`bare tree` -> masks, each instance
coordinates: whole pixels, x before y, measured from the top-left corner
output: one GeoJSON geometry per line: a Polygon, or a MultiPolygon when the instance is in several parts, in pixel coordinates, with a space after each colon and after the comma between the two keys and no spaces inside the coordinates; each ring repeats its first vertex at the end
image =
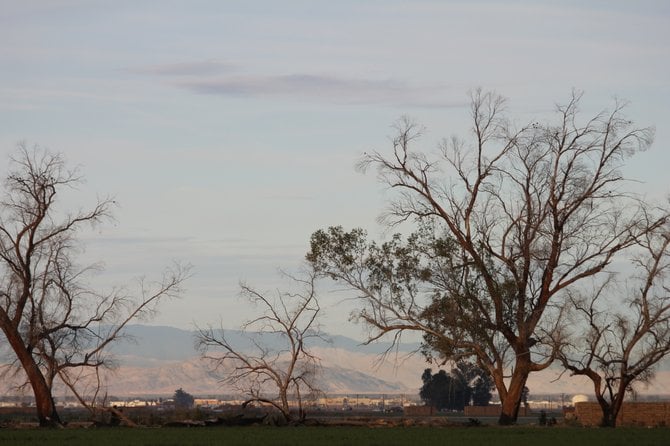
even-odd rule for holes
{"type": "Polygon", "coordinates": [[[232,385],[249,396],[244,405],[255,402],[270,404],[280,411],[285,421],[295,420],[290,407],[290,400],[295,398],[298,408],[298,421],[304,420],[303,399],[306,394],[318,392],[315,382],[320,360],[310,353],[306,344],[310,338],[321,337],[318,322],[320,309],[315,291],[315,274],[309,273],[307,278],[288,277],[301,290],[293,291],[278,291],[274,297],[268,297],[247,285],[241,284],[241,294],[253,304],[260,306],[261,315],[247,322],[242,326],[252,347],[247,349],[240,345],[233,345],[226,337],[224,329],[216,330],[210,328],[199,331],[199,344],[205,358],[212,361],[215,367],[228,374],[222,381],[232,385]]]}
{"type": "Polygon", "coordinates": [[[559,355],[561,363],[573,375],[587,376],[593,383],[595,395],[603,413],[602,426],[615,427],[624,400],[636,383],[646,383],[653,377],[655,366],[670,353],[670,287],[667,282],[670,271],[670,232],[667,226],[660,231],[648,234],[639,241],[639,250],[633,260],[635,272],[625,284],[619,283],[614,275],[608,277],[589,295],[581,293],[571,293],[570,298],[577,316],[574,322],[573,336],[563,347],[559,355]]]}
{"type": "Polygon", "coordinates": [[[41,426],[61,425],[53,396],[54,387],[58,379],[82,398],[76,387],[82,375],[92,375],[84,370],[93,370],[93,375],[99,378],[99,369],[110,364],[106,348],[122,336],[124,326],[130,321],[143,316],[148,316],[162,298],[177,295],[181,284],[188,274],[188,269],[178,265],[166,272],[162,281],[153,288],[142,287],[139,300],[121,290],[114,290],[106,295],[95,292],[86,287],[85,278],[92,268],[79,268],[74,261],[78,247],[75,235],[84,225],[95,225],[110,216],[111,199],[100,200],[88,211],[65,213],[57,208],[57,199],[62,190],[76,186],[82,180],[76,170],[68,170],[62,157],[37,147],[30,149],[20,144],[16,157],[11,159],[11,170],[5,182],[4,196],[0,206],[0,327],[16,359],[17,368],[23,372],[35,398],[37,414],[41,426]]]}
{"type": "MultiPolygon", "coordinates": [[[[161,279],[157,281],[150,281],[144,278],[137,279],[137,291],[129,291],[118,289],[104,295],[89,292],[77,299],[68,298],[61,305],[60,312],[54,313],[42,328],[42,341],[38,344],[36,352],[51,388],[56,377],[69,389],[79,402],[95,416],[108,412],[118,412],[106,405],[105,383],[108,379],[112,379],[116,361],[109,351],[112,344],[126,339],[124,329],[130,323],[149,319],[155,314],[157,307],[164,299],[178,297],[182,292],[181,284],[190,274],[190,266],[176,263],[164,271],[161,279]],[[86,306],[81,305],[82,301],[87,302],[86,306]]],[[[129,424],[133,424],[120,413],[115,414],[129,424]]],[[[76,288],[72,283],[70,290],[76,288]]]]}
{"type": "MultiPolygon", "coordinates": [[[[547,368],[556,358],[555,339],[560,337],[566,290],[604,271],[619,252],[631,246],[665,218],[647,222],[644,203],[627,191],[620,169],[628,157],[652,144],[653,128],[636,128],[623,114],[623,104],[617,102],[612,110],[582,121],[577,110],[581,95],[576,92],[566,106],[558,106],[556,123],[532,123],[517,129],[504,117],[504,98],[478,90],[471,97],[472,143],[456,138],[443,142],[436,157],[414,149],[422,130],[407,118],[399,121],[392,151],[388,156],[375,152],[363,155],[360,169],[376,168],[381,182],[397,192],[382,220],[390,226],[415,220],[434,228],[435,257],[416,261],[429,263],[425,274],[412,278],[396,277],[393,283],[402,287],[371,287],[370,274],[378,265],[371,269],[365,252],[354,251],[361,246],[342,234],[321,232],[314,234],[309,258],[318,269],[358,290],[366,308],[358,315],[373,328],[373,337],[413,330],[426,333],[435,352],[444,358],[472,356],[492,374],[502,404],[501,425],[515,422],[528,374],[547,368]],[[439,251],[440,244],[448,248],[442,256],[439,251]]],[[[400,273],[405,264],[396,262],[390,272],[400,273]]]]}

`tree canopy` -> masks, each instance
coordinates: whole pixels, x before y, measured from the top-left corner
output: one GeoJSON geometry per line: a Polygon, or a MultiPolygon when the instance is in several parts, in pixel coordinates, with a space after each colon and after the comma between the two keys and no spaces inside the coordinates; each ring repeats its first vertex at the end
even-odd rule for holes
{"type": "Polygon", "coordinates": [[[174,392],[173,399],[175,406],[179,408],[189,408],[193,407],[195,399],[192,395],[185,391],[181,387],[174,392]]]}
{"type": "Polygon", "coordinates": [[[423,332],[430,352],[444,359],[472,358],[492,376],[502,404],[501,425],[515,422],[528,374],[545,369],[554,362],[564,341],[568,292],[607,272],[609,266],[667,219],[667,213],[654,208],[630,191],[621,169],[632,155],[651,146],[654,129],[637,127],[624,114],[625,103],[615,102],[613,108],[584,118],[579,109],[581,94],[575,92],[566,104],[556,106],[555,119],[545,122],[533,121],[517,127],[506,115],[504,98],[494,93],[477,90],[472,94],[470,111],[472,126],[468,141],[455,137],[443,141],[436,153],[417,148],[423,130],[408,118],[399,120],[391,151],[365,153],[359,165],[363,172],[373,168],[392,196],[382,219],[390,228],[406,222],[419,224],[419,230],[405,238],[399,235],[382,244],[367,241],[365,231],[333,227],[313,233],[307,258],[318,271],[356,291],[362,305],[356,316],[372,328],[371,340],[409,330],[423,332]]]}
{"type": "Polygon", "coordinates": [[[492,398],[491,390],[494,388],[492,379],[487,372],[471,363],[461,361],[448,373],[441,369],[435,375],[430,368],[424,370],[422,377],[423,384],[420,390],[420,397],[425,403],[434,407],[439,410],[445,409],[462,411],[468,405],[487,406],[492,398]]]}

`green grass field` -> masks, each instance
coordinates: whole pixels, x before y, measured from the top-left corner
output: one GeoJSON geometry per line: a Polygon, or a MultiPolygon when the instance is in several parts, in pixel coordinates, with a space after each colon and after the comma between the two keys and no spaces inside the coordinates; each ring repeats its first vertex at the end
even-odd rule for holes
{"type": "Polygon", "coordinates": [[[91,445],[96,446],[129,445],[148,446],[153,445],[173,446],[227,445],[371,445],[388,446],[393,445],[412,446],[435,445],[440,444],[466,446],[490,445],[529,446],[579,445],[602,446],[657,446],[670,445],[670,428],[620,428],[614,429],[558,427],[554,428],[522,427],[501,428],[489,426],[476,428],[429,428],[423,427],[401,428],[325,427],[286,427],[282,428],[262,427],[171,428],[119,428],[44,430],[34,429],[0,429],[0,445],[17,446],[29,445],[68,446],[91,445]]]}

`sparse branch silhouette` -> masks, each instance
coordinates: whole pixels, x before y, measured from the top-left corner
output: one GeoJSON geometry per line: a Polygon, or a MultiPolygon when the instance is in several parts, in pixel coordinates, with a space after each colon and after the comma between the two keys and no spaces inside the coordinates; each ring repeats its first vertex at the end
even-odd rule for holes
{"type": "Polygon", "coordinates": [[[376,170],[380,182],[389,187],[393,197],[381,219],[390,228],[404,222],[417,223],[421,228],[404,241],[400,235],[381,245],[368,242],[363,231],[334,228],[313,233],[307,258],[318,272],[345,284],[357,292],[362,306],[356,316],[373,329],[371,339],[412,330],[425,334],[427,352],[442,361],[470,357],[491,373],[502,404],[501,424],[515,423],[528,374],[546,369],[556,359],[564,334],[564,314],[569,302],[567,292],[606,272],[607,267],[667,219],[667,213],[657,212],[627,189],[621,170],[628,158],[652,144],[654,128],[637,128],[624,114],[624,104],[616,101],[612,109],[584,119],[579,112],[581,93],[575,91],[565,105],[557,105],[553,122],[531,122],[517,129],[505,115],[505,100],[497,94],[476,89],[471,96],[471,138],[444,140],[436,156],[415,147],[421,142],[422,129],[407,117],[399,120],[390,152],[368,152],[359,163],[360,171],[376,170]]]}
{"type": "Polygon", "coordinates": [[[249,349],[231,344],[226,337],[224,329],[201,329],[198,336],[199,346],[204,355],[224,377],[222,381],[233,385],[248,397],[244,405],[259,403],[271,405],[280,412],[285,422],[304,420],[303,400],[307,394],[315,394],[319,392],[316,380],[320,365],[319,359],[310,352],[307,343],[310,338],[321,337],[318,320],[320,309],[315,289],[315,274],[311,271],[300,277],[284,274],[298,291],[278,291],[272,296],[260,292],[248,285],[241,283],[241,295],[252,304],[259,307],[260,315],[242,325],[253,347],[249,349]],[[297,419],[291,410],[290,403],[292,399],[297,403],[297,419]],[[262,339],[269,334],[278,345],[270,345],[262,339]]]}
{"type": "Polygon", "coordinates": [[[617,418],[627,395],[634,391],[633,384],[648,382],[653,377],[655,366],[670,353],[670,286],[668,280],[670,269],[670,228],[667,224],[640,238],[632,260],[635,273],[624,280],[612,274],[596,285],[591,292],[577,292],[568,294],[574,318],[572,334],[562,347],[558,358],[569,373],[588,377],[593,384],[595,396],[602,410],[602,426],[616,427],[617,418]]]}
{"type": "Polygon", "coordinates": [[[77,186],[83,180],[77,171],[68,169],[62,156],[38,147],[30,148],[22,143],[11,160],[0,206],[0,327],[15,357],[15,369],[22,372],[35,397],[37,415],[41,426],[59,426],[61,422],[53,397],[54,388],[59,378],[83,403],[87,395],[98,398],[101,368],[113,365],[108,354],[110,344],[123,337],[123,329],[130,321],[150,315],[160,301],[180,294],[182,282],[189,276],[189,266],[178,265],[166,271],[162,280],[155,284],[141,282],[139,298],[118,288],[107,293],[96,292],[86,285],[85,277],[97,267],[79,267],[75,259],[78,250],[77,231],[88,225],[97,225],[110,218],[114,202],[110,198],[99,200],[88,210],[69,213],[58,208],[58,197],[63,189],[77,186]]]}

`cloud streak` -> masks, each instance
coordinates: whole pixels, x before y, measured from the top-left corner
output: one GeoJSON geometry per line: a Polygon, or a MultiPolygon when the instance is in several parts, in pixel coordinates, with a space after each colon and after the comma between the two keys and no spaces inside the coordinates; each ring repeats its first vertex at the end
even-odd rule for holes
{"type": "Polygon", "coordinates": [[[457,92],[458,100],[453,99],[453,94],[448,86],[440,84],[417,86],[405,81],[390,78],[382,79],[357,78],[326,74],[299,73],[262,75],[242,73],[235,64],[216,60],[163,64],[135,68],[128,70],[133,73],[163,78],[172,86],[189,91],[195,94],[239,98],[289,99],[298,101],[321,102],[349,105],[374,105],[428,108],[437,107],[461,107],[467,104],[461,100],[462,91],[457,92]]]}
{"type": "Polygon", "coordinates": [[[161,76],[172,76],[176,77],[187,76],[201,76],[216,75],[235,70],[235,65],[217,60],[205,60],[207,61],[187,62],[154,65],[131,69],[128,71],[138,74],[161,76]]]}
{"type": "Polygon", "coordinates": [[[324,101],[341,104],[356,105],[391,105],[425,107],[456,107],[465,106],[464,102],[451,99],[447,87],[440,85],[417,87],[406,82],[390,79],[381,80],[348,78],[329,75],[300,74],[263,76],[242,75],[175,81],[174,85],[198,94],[234,97],[274,98],[287,98],[305,101],[324,101]]]}

